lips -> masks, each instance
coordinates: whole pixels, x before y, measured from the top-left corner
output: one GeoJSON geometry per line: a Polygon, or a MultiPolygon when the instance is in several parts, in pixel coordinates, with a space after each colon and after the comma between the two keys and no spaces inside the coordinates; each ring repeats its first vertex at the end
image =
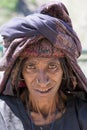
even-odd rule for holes
{"type": "Polygon", "coordinates": [[[38,89],[34,90],[36,91],[43,94],[46,93],[47,93],[53,88],[48,88],[44,89],[38,89]]]}

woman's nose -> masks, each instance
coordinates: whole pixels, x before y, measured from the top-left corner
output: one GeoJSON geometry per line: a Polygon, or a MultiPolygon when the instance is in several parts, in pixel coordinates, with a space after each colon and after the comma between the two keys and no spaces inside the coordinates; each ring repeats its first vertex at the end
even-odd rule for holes
{"type": "Polygon", "coordinates": [[[39,73],[36,79],[37,84],[44,85],[42,86],[47,85],[48,85],[50,81],[50,79],[48,75],[44,72],[39,72],[39,73]]]}

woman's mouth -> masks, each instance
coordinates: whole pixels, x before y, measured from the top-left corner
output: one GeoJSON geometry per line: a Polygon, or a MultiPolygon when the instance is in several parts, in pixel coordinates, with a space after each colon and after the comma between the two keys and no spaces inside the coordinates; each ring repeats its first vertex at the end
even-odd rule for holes
{"type": "Polygon", "coordinates": [[[36,91],[43,94],[47,93],[53,88],[51,87],[52,88],[40,89],[35,89],[35,91],[36,91]]]}

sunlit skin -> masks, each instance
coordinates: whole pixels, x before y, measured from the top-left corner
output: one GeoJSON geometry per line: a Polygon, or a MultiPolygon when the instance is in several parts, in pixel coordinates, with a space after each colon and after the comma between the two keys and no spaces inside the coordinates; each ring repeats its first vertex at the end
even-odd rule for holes
{"type": "Polygon", "coordinates": [[[29,95],[32,99],[34,104],[35,104],[38,109],[40,113],[47,114],[45,115],[49,114],[50,111],[51,113],[55,111],[56,107],[56,99],[58,99],[58,90],[60,86],[62,79],[63,74],[63,70],[62,69],[59,61],[58,58],[51,58],[35,57],[29,57],[25,63],[24,64],[22,72],[26,85],[29,91],[29,95]]]}

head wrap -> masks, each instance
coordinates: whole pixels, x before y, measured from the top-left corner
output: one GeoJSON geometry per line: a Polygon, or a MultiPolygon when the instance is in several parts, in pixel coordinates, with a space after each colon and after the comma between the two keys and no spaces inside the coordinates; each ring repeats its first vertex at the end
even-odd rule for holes
{"type": "Polygon", "coordinates": [[[36,42],[28,46],[24,49],[20,55],[20,59],[21,57],[22,59],[26,57],[27,59],[29,56],[44,57],[64,57],[65,56],[63,52],[61,52],[63,51],[53,46],[52,43],[51,43],[46,39],[44,38],[37,41],[38,42],[34,41],[36,42]]]}
{"type": "Polygon", "coordinates": [[[9,86],[10,80],[9,78],[14,65],[16,61],[20,55],[27,46],[29,47],[29,46],[37,41],[42,38],[47,38],[53,45],[53,46],[59,50],[63,50],[62,51],[71,67],[76,76],[78,83],[79,88],[83,89],[83,90],[87,91],[87,80],[85,76],[79,66],[77,62],[77,58],[80,56],[81,52],[81,45],[80,41],[78,37],[73,29],[72,25],[68,12],[66,8],[62,3],[58,2],[52,2],[54,3],[47,4],[43,6],[35,13],[25,17],[21,18],[15,18],[3,26],[1,27],[0,32],[3,37],[4,41],[4,46],[6,49],[6,50],[0,62],[0,71],[4,71],[4,72],[0,85],[0,92],[1,92],[6,88],[4,87],[9,86]]]}

